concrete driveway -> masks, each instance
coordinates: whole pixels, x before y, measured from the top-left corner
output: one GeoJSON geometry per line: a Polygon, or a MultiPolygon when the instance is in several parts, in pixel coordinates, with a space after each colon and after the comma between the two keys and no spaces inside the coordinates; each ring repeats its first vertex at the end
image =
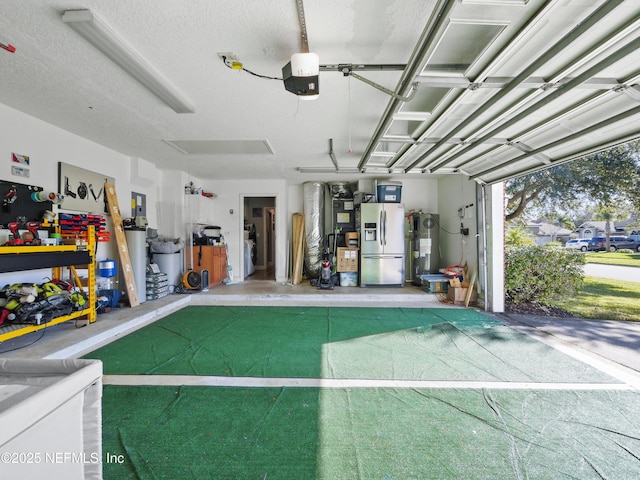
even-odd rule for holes
{"type": "MultiPolygon", "coordinates": [[[[518,330],[562,350],[566,353],[606,371],[640,389],[640,322],[636,322],[574,318],[561,318],[501,313],[496,315],[500,320],[518,330]]],[[[583,268],[587,276],[635,282],[640,283],[640,268],[636,267],[588,264],[583,268]]]]}
{"type": "Polygon", "coordinates": [[[619,280],[625,280],[640,283],[640,268],[635,267],[611,265],[595,264],[585,264],[584,269],[585,275],[587,276],[619,280]]]}
{"type": "Polygon", "coordinates": [[[577,318],[560,318],[510,314],[496,314],[497,318],[513,328],[536,338],[544,343],[551,345],[569,355],[610,374],[640,390],[640,322],[597,320],[577,318]]]}

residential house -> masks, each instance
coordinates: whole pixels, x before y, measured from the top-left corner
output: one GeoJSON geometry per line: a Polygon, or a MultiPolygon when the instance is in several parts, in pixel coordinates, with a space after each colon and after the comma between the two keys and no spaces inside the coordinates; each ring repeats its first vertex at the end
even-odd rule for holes
{"type": "Polygon", "coordinates": [[[572,231],[563,227],[556,225],[542,222],[540,223],[531,223],[527,224],[527,228],[533,241],[538,245],[544,245],[550,242],[558,241],[564,243],[570,238],[572,231]]]}
{"type": "MultiPolygon", "coordinates": [[[[578,235],[578,238],[590,238],[598,236],[606,236],[606,221],[589,221],[583,223],[575,230],[578,235]]],[[[626,227],[629,223],[629,221],[611,221],[610,234],[625,235],[627,234],[626,227]]]]}

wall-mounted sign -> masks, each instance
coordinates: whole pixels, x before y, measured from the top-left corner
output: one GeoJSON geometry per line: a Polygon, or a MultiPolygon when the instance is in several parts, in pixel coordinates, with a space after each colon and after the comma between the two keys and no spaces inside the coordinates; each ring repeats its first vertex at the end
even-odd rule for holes
{"type": "Polygon", "coordinates": [[[12,162],[21,164],[28,165],[30,164],[30,160],[28,156],[14,153],[12,153],[12,162]]]}
{"type": "Polygon", "coordinates": [[[106,205],[106,197],[104,193],[104,183],[115,184],[115,179],[105,175],[61,162],[59,162],[58,175],[58,185],[59,193],[64,196],[64,200],[59,207],[64,210],[70,210],[86,212],[108,212],[106,205]]]}
{"type": "Polygon", "coordinates": [[[25,178],[29,178],[30,174],[30,172],[28,168],[21,167],[14,165],[11,166],[11,171],[12,175],[25,178]]]}

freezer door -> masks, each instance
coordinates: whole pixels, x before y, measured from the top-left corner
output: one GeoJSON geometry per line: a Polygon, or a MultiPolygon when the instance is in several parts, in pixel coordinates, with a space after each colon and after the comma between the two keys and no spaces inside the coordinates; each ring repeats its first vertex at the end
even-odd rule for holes
{"type": "Polygon", "coordinates": [[[363,255],[361,258],[361,270],[360,283],[361,287],[374,286],[391,286],[404,287],[404,256],[400,255],[363,255]]]}

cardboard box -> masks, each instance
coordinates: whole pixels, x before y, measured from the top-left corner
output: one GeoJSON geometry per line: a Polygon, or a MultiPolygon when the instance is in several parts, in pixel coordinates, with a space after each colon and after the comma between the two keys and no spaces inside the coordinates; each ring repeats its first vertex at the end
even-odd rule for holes
{"type": "Polygon", "coordinates": [[[339,247],[337,249],[337,272],[358,272],[358,258],[359,248],[339,247]]]}
{"type": "MultiPolygon", "coordinates": [[[[464,304],[466,299],[468,288],[456,287],[449,286],[447,293],[447,299],[452,302],[456,304],[464,304]]],[[[474,302],[477,300],[476,296],[476,292],[474,288],[471,297],[470,302],[474,302]]]]}

